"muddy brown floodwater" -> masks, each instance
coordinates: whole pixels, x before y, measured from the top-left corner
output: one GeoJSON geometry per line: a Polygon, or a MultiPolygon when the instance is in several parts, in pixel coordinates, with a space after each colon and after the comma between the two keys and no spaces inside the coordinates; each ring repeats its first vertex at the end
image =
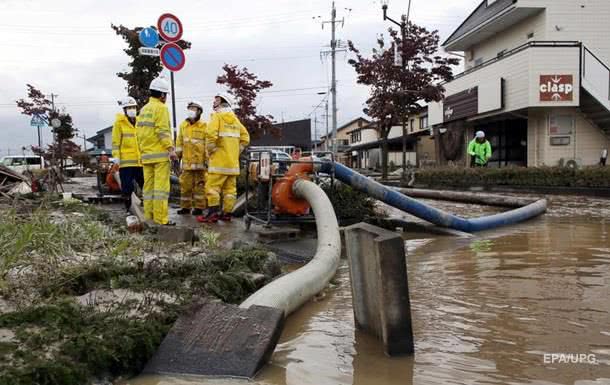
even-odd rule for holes
{"type": "MultiPolygon", "coordinates": [[[[409,282],[416,350],[415,357],[392,359],[385,357],[376,341],[354,329],[348,266],[343,260],[333,287],[327,290],[324,297],[305,306],[290,317],[270,364],[260,374],[253,383],[273,385],[321,385],[328,384],[393,385],[461,384],[610,385],[610,201],[576,197],[552,197],[550,209],[545,216],[517,226],[478,234],[473,238],[436,237],[424,234],[406,234],[409,282]],[[545,363],[545,353],[585,354],[587,358],[577,363],[545,363]]],[[[125,383],[132,385],[199,384],[221,384],[248,383],[238,380],[193,379],[161,377],[141,377],[125,383]]],[[[435,206],[463,215],[480,215],[493,209],[435,202],[435,206]]]]}

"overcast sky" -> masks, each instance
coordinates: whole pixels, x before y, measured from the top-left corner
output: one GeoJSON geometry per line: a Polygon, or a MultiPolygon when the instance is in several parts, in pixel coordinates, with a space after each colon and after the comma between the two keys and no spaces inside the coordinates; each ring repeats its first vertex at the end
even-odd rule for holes
{"type": "MultiPolygon", "coordinates": [[[[0,58],[0,156],[37,142],[36,129],[29,126],[29,118],[20,114],[15,106],[15,100],[26,96],[26,83],[31,83],[46,93],[58,94],[57,106],[67,108],[80,132],[90,138],[97,131],[112,124],[118,108],[116,101],[125,95],[125,83],[114,74],[127,69],[128,57],[122,50],[126,45],[110,28],[110,23],[121,24],[131,27],[154,25],[159,15],[165,12],[175,13],[181,19],[185,30],[183,38],[192,42],[192,49],[187,51],[187,63],[184,69],[176,74],[177,120],[184,120],[186,103],[191,98],[199,99],[209,106],[213,94],[218,90],[215,80],[224,63],[246,66],[262,79],[271,81],[275,85],[258,99],[259,112],[272,114],[278,121],[287,121],[316,116],[311,113],[323,97],[316,93],[326,91],[330,83],[330,61],[320,57],[320,51],[330,43],[330,24],[322,30],[320,22],[330,18],[331,0],[300,1],[290,0],[161,1],[73,0],[0,0],[2,51],[0,58]]],[[[337,0],[338,17],[345,18],[345,26],[338,28],[337,37],[344,41],[350,40],[368,52],[374,44],[376,35],[386,31],[390,24],[383,21],[380,0],[337,0]]],[[[446,38],[478,4],[480,0],[412,0],[411,20],[432,29],[438,29],[442,39],[446,38]]],[[[348,53],[339,53],[337,64],[339,125],[360,115],[369,90],[356,84],[354,71],[347,63],[348,53]]],[[[397,19],[406,11],[408,0],[389,0],[389,15],[397,19]]],[[[324,130],[321,108],[318,112],[318,130],[321,135],[324,130]]],[[[45,143],[51,139],[47,128],[43,136],[45,143]]]]}

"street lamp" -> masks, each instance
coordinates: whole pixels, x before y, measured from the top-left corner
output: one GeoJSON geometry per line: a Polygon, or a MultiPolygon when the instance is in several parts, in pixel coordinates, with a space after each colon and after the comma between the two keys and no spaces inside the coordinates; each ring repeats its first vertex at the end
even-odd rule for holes
{"type": "MultiPolygon", "coordinates": [[[[388,4],[389,0],[381,0],[384,20],[388,20],[392,23],[400,27],[401,33],[401,61],[400,65],[404,73],[407,65],[406,50],[406,43],[408,20],[408,15],[410,12],[411,0],[409,0],[407,15],[402,15],[400,23],[387,15],[388,4]]],[[[406,156],[407,138],[406,117],[404,111],[405,106],[403,106],[402,121],[402,175],[403,179],[406,178],[407,173],[406,156]]],[[[406,86],[403,79],[401,82],[403,91],[402,96],[404,102],[404,96],[406,92],[406,86]]]]}

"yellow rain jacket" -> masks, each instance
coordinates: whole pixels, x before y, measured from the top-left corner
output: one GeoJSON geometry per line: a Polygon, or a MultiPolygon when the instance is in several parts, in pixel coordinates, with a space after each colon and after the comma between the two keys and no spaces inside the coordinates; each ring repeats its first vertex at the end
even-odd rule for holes
{"type": "Polygon", "coordinates": [[[208,174],[235,175],[240,175],[239,156],[241,152],[250,143],[250,138],[246,129],[231,110],[213,113],[206,133],[206,139],[209,158],[208,174]]]}
{"type": "Polygon", "coordinates": [[[199,120],[193,124],[188,120],[185,120],[180,126],[180,131],[177,138],[176,151],[178,153],[182,153],[182,170],[205,170],[206,153],[205,138],[207,125],[204,121],[199,120]]]}
{"type": "Polygon", "coordinates": [[[173,146],[172,134],[169,121],[169,114],[167,106],[158,99],[150,96],[149,101],[142,109],[137,119],[136,125],[138,142],[141,155],[142,164],[150,164],[169,161],[169,152],[173,146]]]}
{"type": "Polygon", "coordinates": [[[119,160],[120,167],[141,167],[140,154],[136,132],[136,128],[131,123],[126,115],[122,113],[116,115],[116,119],[112,131],[112,157],[119,160]]]}

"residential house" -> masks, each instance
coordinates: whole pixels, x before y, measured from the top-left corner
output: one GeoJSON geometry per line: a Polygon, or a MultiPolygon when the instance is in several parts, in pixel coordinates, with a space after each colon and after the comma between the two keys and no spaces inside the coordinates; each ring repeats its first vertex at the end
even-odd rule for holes
{"type": "Polygon", "coordinates": [[[95,135],[87,139],[88,142],[93,144],[93,148],[86,150],[93,155],[99,155],[103,151],[107,153],[110,156],[112,152],[112,126],[110,126],[98,131],[95,135]]]}
{"type": "MultiPolygon", "coordinates": [[[[409,166],[428,166],[435,163],[436,155],[434,139],[430,135],[430,128],[428,122],[427,107],[423,107],[420,111],[411,115],[407,118],[406,131],[406,161],[409,166]]],[[[381,165],[381,148],[382,142],[376,125],[371,123],[350,132],[350,163],[354,168],[371,169],[379,169],[381,165]]],[[[402,167],[403,161],[403,126],[393,126],[388,135],[388,165],[395,167],[402,167]]]]}
{"type": "MultiPolygon", "coordinates": [[[[369,120],[361,117],[358,117],[337,128],[337,133],[336,137],[337,143],[337,161],[345,164],[349,163],[350,156],[349,152],[351,143],[350,145],[351,132],[368,124],[370,124],[369,120]]],[[[315,151],[332,151],[332,134],[329,134],[329,138],[325,135],[321,137],[320,142],[315,151]]]]}
{"type": "Polygon", "coordinates": [[[598,162],[602,151],[610,147],[610,45],[607,40],[610,35],[610,0],[483,0],[443,44],[446,51],[465,53],[465,71],[444,85],[446,92],[444,102],[429,104],[429,123],[434,126],[437,156],[441,163],[468,164],[466,145],[480,129],[485,132],[494,150],[490,163],[491,167],[516,166],[594,165],[598,162]]]}

